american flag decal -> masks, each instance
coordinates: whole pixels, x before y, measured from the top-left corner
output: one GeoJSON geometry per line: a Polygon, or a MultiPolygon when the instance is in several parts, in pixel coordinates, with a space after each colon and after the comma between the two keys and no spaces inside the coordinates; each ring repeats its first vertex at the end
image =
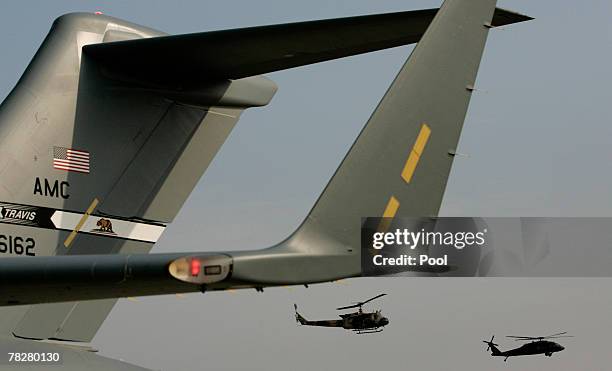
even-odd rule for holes
{"type": "Polygon", "coordinates": [[[76,150],[71,148],[59,147],[53,147],[53,168],[61,170],[79,172],[88,174],[90,171],[90,155],[88,151],[76,150]]]}

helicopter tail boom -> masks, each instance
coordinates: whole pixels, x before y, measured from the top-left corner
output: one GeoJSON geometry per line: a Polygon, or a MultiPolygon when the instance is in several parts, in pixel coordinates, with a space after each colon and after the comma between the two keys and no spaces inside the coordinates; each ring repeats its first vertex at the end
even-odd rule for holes
{"type": "Polygon", "coordinates": [[[494,356],[501,356],[502,354],[502,352],[493,344],[491,344],[491,355],[494,356]]]}
{"type": "Polygon", "coordinates": [[[298,313],[297,308],[297,304],[294,304],[295,314],[296,321],[302,325],[307,325],[309,321],[304,318],[303,316],[298,313]]]}
{"type": "Polygon", "coordinates": [[[296,321],[302,325],[312,326],[327,327],[343,327],[344,321],[342,320],[328,320],[314,321],[310,321],[304,318],[297,310],[297,306],[298,305],[294,304],[296,321]]]}

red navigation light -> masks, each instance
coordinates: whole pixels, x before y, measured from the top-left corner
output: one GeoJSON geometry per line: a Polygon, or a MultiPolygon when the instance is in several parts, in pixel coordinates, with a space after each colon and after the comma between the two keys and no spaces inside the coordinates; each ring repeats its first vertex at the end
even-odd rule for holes
{"type": "Polygon", "coordinates": [[[192,259],[190,263],[190,268],[191,276],[195,276],[194,277],[198,276],[201,270],[201,262],[197,259],[192,259]]]}

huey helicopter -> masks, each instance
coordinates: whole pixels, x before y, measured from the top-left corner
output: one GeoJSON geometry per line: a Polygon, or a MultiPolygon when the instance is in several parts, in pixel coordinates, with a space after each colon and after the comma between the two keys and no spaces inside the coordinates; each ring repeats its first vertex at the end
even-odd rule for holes
{"type": "Polygon", "coordinates": [[[562,351],[566,348],[555,342],[546,340],[547,339],[555,339],[567,337],[574,337],[564,332],[542,337],[514,336],[506,336],[506,337],[515,339],[515,341],[532,341],[517,348],[505,351],[501,351],[497,348],[498,344],[493,343],[494,336],[493,335],[490,341],[483,340],[488,346],[487,351],[491,350],[491,355],[496,356],[505,357],[503,362],[507,361],[508,357],[517,356],[543,354],[549,357],[551,357],[553,353],[562,351]]]}
{"type": "Polygon", "coordinates": [[[383,331],[383,327],[389,324],[389,320],[381,314],[380,310],[373,312],[362,312],[362,305],[386,295],[383,293],[367,300],[343,307],[337,308],[337,310],[343,310],[353,308],[359,308],[358,311],[339,315],[343,319],[337,320],[331,320],[311,321],[307,320],[297,312],[297,305],[294,303],[296,321],[302,325],[328,327],[341,327],[352,331],[358,334],[362,334],[375,333],[383,331]]]}

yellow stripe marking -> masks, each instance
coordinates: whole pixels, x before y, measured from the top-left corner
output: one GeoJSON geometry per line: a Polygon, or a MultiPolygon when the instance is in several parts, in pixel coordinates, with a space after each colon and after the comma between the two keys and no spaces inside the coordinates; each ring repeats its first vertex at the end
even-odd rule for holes
{"type": "Polygon", "coordinates": [[[431,130],[427,124],[423,124],[403,169],[401,176],[406,183],[410,183],[413,175],[430,136],[431,130]]]}
{"type": "Polygon", "coordinates": [[[397,212],[398,209],[400,205],[399,201],[393,196],[392,195],[383,214],[384,219],[385,218],[393,218],[397,212]]]}
{"type": "Polygon", "coordinates": [[[395,217],[400,205],[399,201],[393,196],[391,196],[390,200],[389,200],[382,217],[385,218],[381,222],[378,228],[378,232],[386,232],[390,225],[391,220],[395,217]]]}
{"type": "Polygon", "coordinates": [[[99,201],[96,197],[92,202],[89,207],[81,218],[77,224],[75,228],[70,234],[65,241],[64,245],[67,249],[72,243],[77,234],[84,224],[90,215],[95,209],[99,202],[99,201]]]}

